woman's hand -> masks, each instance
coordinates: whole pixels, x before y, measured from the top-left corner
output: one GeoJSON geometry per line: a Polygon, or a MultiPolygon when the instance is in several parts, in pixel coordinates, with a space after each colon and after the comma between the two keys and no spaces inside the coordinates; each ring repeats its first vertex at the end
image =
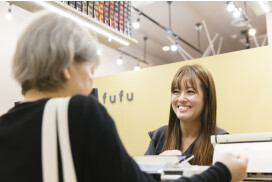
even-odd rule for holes
{"type": "Polygon", "coordinates": [[[168,150],[166,151],[165,151],[159,154],[160,155],[182,155],[181,151],[179,150],[168,150]]]}

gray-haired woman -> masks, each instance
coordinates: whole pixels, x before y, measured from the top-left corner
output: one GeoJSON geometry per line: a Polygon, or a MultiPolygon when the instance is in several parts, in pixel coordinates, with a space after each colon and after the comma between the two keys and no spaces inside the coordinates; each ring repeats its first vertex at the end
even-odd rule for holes
{"type": "MultiPolygon", "coordinates": [[[[10,109],[7,113],[0,117],[0,181],[29,182],[34,182],[42,181],[41,156],[41,128],[43,112],[44,107],[49,98],[72,96],[69,105],[68,112],[69,128],[72,154],[76,172],[77,180],[82,182],[96,181],[117,181],[134,182],[155,181],[152,177],[140,171],[137,165],[126,151],[119,138],[114,122],[107,112],[105,108],[92,97],[86,97],[92,90],[93,75],[95,68],[99,65],[99,60],[96,55],[96,42],[87,30],[68,18],[52,13],[47,12],[39,15],[27,28],[18,41],[15,53],[12,67],[14,76],[21,86],[24,99],[21,103],[10,109]]],[[[212,182],[221,181],[239,180],[244,177],[247,163],[245,158],[238,158],[232,155],[226,155],[212,167],[203,173],[191,178],[181,178],[177,181],[207,181],[212,182]]],[[[62,174],[60,174],[60,181],[62,181],[62,174]]]]}

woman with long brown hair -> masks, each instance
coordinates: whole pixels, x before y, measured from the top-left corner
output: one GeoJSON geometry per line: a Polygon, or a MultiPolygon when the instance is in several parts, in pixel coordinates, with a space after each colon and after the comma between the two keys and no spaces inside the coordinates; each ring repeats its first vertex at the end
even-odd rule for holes
{"type": "Polygon", "coordinates": [[[156,155],[160,154],[164,155],[171,154],[177,154],[171,150],[179,150],[182,155],[195,155],[190,164],[199,165],[212,165],[213,147],[210,141],[210,136],[217,134],[229,134],[222,129],[217,127],[216,122],[216,112],[217,106],[215,84],[212,75],[207,69],[200,65],[196,64],[193,65],[186,65],[180,68],[175,75],[172,81],[171,88],[171,102],[169,120],[168,126],[164,126],[149,133],[151,140],[148,149],[145,154],[148,155],[156,155]]]}

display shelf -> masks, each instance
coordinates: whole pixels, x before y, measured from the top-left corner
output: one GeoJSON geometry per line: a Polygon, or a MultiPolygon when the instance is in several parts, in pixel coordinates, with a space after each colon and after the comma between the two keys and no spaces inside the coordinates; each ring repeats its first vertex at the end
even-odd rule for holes
{"type": "Polygon", "coordinates": [[[45,2],[37,1],[39,2],[31,1],[11,1],[9,2],[28,11],[33,12],[34,12],[47,9],[55,11],[58,11],[65,12],[65,14],[72,15],[85,24],[96,36],[99,42],[108,46],[116,49],[122,47],[128,46],[134,44],[138,42],[137,40],[124,34],[113,28],[101,22],[96,20],[81,12],[73,8],[66,4],[60,2],[50,1],[45,2]],[[111,38],[111,42],[108,41],[109,36],[111,38]]]}

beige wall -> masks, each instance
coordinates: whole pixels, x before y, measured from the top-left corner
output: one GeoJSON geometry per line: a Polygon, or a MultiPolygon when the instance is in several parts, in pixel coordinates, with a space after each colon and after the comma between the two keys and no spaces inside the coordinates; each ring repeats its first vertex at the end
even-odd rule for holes
{"type": "Polygon", "coordinates": [[[131,155],[140,155],[144,153],[150,141],[147,132],[163,125],[167,124],[170,104],[170,85],[172,78],[179,67],[186,64],[200,63],[209,69],[214,76],[217,91],[218,105],[218,125],[231,133],[260,132],[272,131],[272,106],[272,46],[266,47],[258,48],[230,53],[204,58],[143,69],[137,72],[133,71],[114,75],[95,78],[95,85],[99,90],[99,100],[103,104],[103,94],[107,91],[107,96],[105,106],[115,121],[121,138],[126,148],[131,155]],[[127,101],[126,93],[134,92],[134,97],[132,101],[127,101]],[[109,101],[109,95],[116,95],[116,103],[110,103],[109,101]],[[124,90],[123,102],[119,102],[119,91],[124,90]]]}

